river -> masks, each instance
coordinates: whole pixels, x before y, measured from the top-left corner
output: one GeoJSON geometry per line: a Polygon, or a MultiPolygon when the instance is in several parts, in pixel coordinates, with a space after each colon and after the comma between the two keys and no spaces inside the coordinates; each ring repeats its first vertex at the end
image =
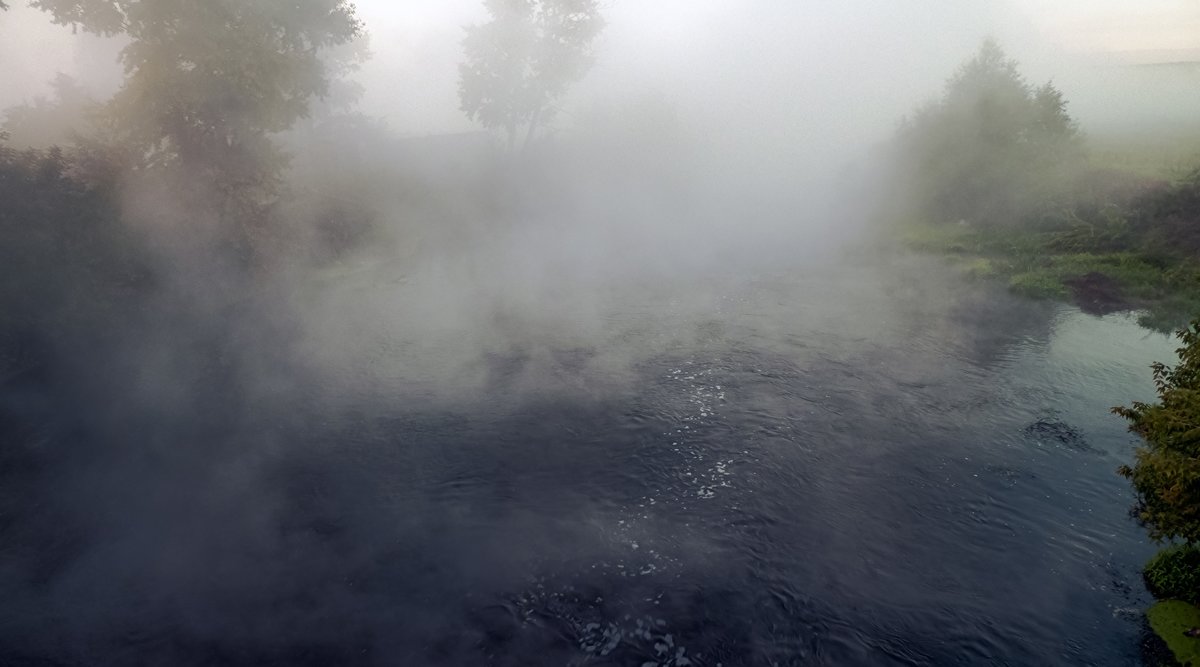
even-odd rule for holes
{"type": "MultiPolygon", "coordinates": [[[[204,379],[137,380],[58,438],[88,441],[79,465],[28,474],[28,509],[6,523],[1,638],[9,664],[546,665],[1139,665],[1146,595],[1138,570],[1155,549],[1128,514],[1133,496],[1115,468],[1130,460],[1135,441],[1109,407],[1154,397],[1148,364],[1173,359],[1173,340],[1140,328],[1131,315],[1088,316],[1071,307],[1016,299],[995,286],[964,282],[938,261],[909,258],[885,262],[843,261],[629,282],[604,290],[564,281],[536,291],[496,287],[484,300],[455,310],[453,290],[421,290],[437,274],[391,279],[375,268],[334,281],[301,304],[322,315],[298,327],[281,347],[305,360],[298,371],[275,372],[269,360],[218,388],[210,371],[170,365],[204,379]]],[[[16,399],[14,380],[6,385],[5,411],[30,419],[49,400],[16,399]]]]}

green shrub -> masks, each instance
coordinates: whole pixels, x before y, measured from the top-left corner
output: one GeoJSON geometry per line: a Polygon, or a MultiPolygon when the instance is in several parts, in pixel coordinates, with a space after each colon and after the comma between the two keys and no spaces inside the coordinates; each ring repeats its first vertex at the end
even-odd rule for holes
{"type": "Polygon", "coordinates": [[[1119,472],[1131,481],[1137,496],[1136,514],[1149,531],[1151,538],[1158,541],[1181,540],[1193,545],[1200,544],[1200,318],[1176,333],[1183,345],[1177,351],[1179,362],[1174,368],[1158,362],[1151,366],[1159,400],[1154,403],[1135,402],[1129,407],[1117,407],[1112,411],[1130,421],[1130,429],[1144,440],[1144,445],[1136,450],[1134,466],[1121,466],[1119,472]]]}
{"type": "Polygon", "coordinates": [[[1010,288],[1014,293],[1031,298],[1044,299],[1064,299],[1068,297],[1068,291],[1059,278],[1046,271],[1031,271],[1014,275],[1010,281],[1010,288]]]}
{"type": "Polygon", "coordinates": [[[1179,545],[1163,550],[1147,563],[1144,569],[1144,574],[1147,586],[1151,593],[1161,599],[1176,599],[1195,604],[1200,601],[1200,549],[1186,545],[1179,545]]]}

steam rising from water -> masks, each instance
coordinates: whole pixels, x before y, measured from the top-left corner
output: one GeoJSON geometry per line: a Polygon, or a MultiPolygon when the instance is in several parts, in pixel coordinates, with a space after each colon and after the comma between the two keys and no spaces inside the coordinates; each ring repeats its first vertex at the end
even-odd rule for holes
{"type": "MultiPolygon", "coordinates": [[[[1012,502],[970,507],[988,521],[963,518],[961,487],[1025,482],[1053,468],[1024,453],[1021,427],[1038,418],[1010,364],[1029,365],[1038,396],[1076,410],[1092,397],[1056,397],[1060,378],[1035,375],[1043,362],[1079,383],[1091,377],[1069,362],[1056,367],[1054,310],[964,288],[936,266],[881,263],[857,245],[869,214],[879,211],[877,145],[987,34],[997,35],[1037,81],[1054,76],[1087,124],[1088,59],[1067,59],[1017,6],[998,3],[611,3],[594,73],[569,96],[553,138],[520,156],[506,155],[462,120],[453,91],[462,24],[481,18],[476,2],[361,2],[376,57],[361,70],[363,118],[318,118],[283,137],[295,156],[285,211],[294,225],[271,264],[245,275],[212,251],[221,230],[194,215],[170,185],[129,179],[121,212],[155,259],[153,297],[144,308],[115,314],[111,331],[63,331],[49,368],[11,368],[0,406],[29,451],[2,500],[7,542],[0,657],[129,663],[149,654],[170,661],[311,664],[461,662],[498,646],[509,661],[573,647],[563,660],[616,655],[681,666],[701,651],[733,661],[753,654],[863,657],[859,631],[918,661],[939,655],[927,628],[956,620],[946,596],[922,597],[917,563],[955,545],[951,534],[913,535],[932,513],[986,543],[1003,525],[1037,526],[1035,498],[1059,492],[1027,483],[1012,502]],[[892,623],[872,612],[842,623],[833,600],[867,604],[867,581],[903,616],[892,623]],[[985,438],[979,466],[925,444],[950,446],[985,438]],[[359,227],[336,225],[347,209],[366,218],[359,227]],[[846,545],[880,540],[865,555],[846,545]],[[881,543],[902,557],[889,567],[881,543]],[[987,407],[999,383],[1002,409],[987,407]],[[979,470],[1010,473],[976,481],[979,470]]],[[[0,17],[0,57],[11,82],[0,105],[29,100],[57,68],[76,75],[101,99],[119,79],[105,64],[116,46],[49,27],[43,15],[17,5],[0,17]]],[[[949,584],[977,605],[1003,595],[980,575],[999,562],[986,548],[948,566],[949,584]]],[[[975,626],[957,648],[1027,658],[1019,647],[975,626]]],[[[994,616],[1052,643],[1009,608],[968,608],[969,624],[990,628],[994,616]]],[[[1093,575],[1095,563],[1074,541],[1053,555],[1093,575]]],[[[1118,427],[1096,427],[1103,453],[1122,447],[1118,427]]],[[[1142,358],[1103,369],[1119,386],[1142,358]]],[[[1068,496],[1114,511],[1076,484],[1068,496]]],[[[1126,535],[1117,547],[1126,561],[1140,548],[1126,535]]],[[[1082,479],[1119,496],[1098,472],[1082,479]]]]}

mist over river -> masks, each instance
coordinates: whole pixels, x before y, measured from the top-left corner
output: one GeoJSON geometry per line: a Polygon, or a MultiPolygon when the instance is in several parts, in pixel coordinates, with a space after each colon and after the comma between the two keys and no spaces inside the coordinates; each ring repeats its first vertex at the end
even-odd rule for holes
{"type": "Polygon", "coordinates": [[[238,322],[261,322],[261,303],[227,314],[228,328],[179,340],[179,322],[130,322],[130,353],[87,359],[85,380],[58,368],[26,368],[9,359],[0,396],[4,438],[27,444],[5,462],[0,628],[5,664],[340,665],[463,665],[1138,664],[1146,595],[1138,570],[1154,549],[1128,514],[1132,494],[1114,469],[1130,460],[1135,441],[1109,407],[1154,397],[1148,364],[1173,359],[1173,340],[1140,328],[1132,316],[1092,317],[1069,306],[1021,300],[985,283],[965,283],[939,261],[909,257],[883,261],[765,262],[752,274],[708,270],[610,281],[584,296],[568,279],[465,297],[452,291],[446,267],[402,273],[383,263],[320,279],[303,306],[322,318],[240,329],[238,322]],[[188,350],[229,341],[232,358],[214,367],[188,350]]]}
{"type": "Polygon", "coordinates": [[[420,667],[1153,666],[1200,653],[1200,551],[1153,543],[1158,535],[1200,546],[1200,475],[1192,426],[1200,420],[1200,124],[1200,3],[1175,0],[991,0],[984,2],[613,0],[0,0],[0,630],[0,667],[420,667]]]}

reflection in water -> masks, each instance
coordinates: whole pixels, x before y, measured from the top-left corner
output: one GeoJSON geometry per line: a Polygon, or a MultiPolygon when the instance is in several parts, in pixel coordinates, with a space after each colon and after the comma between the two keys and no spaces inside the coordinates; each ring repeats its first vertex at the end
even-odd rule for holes
{"type": "Polygon", "coordinates": [[[329,664],[658,665],[861,664],[1126,664],[1137,659],[1140,620],[1130,612],[1146,602],[1136,570],[1152,549],[1125,516],[1130,494],[1113,471],[1131,453],[1132,441],[1107,407],[1153,395],[1146,366],[1171,355],[1171,342],[1118,315],[1097,319],[1067,308],[1019,301],[985,286],[955,284],[936,266],[910,259],[882,269],[844,266],[586,291],[557,283],[546,304],[490,294],[504,308],[444,307],[454,290],[362,274],[324,287],[318,318],[301,324],[294,345],[305,363],[258,361],[250,383],[235,364],[224,370],[178,364],[173,395],[136,389],[137,374],[114,357],[95,381],[68,388],[19,372],[4,375],[4,433],[25,442],[3,473],[3,655],[32,664],[329,664]],[[89,405],[69,424],[56,416],[89,405]]]}

